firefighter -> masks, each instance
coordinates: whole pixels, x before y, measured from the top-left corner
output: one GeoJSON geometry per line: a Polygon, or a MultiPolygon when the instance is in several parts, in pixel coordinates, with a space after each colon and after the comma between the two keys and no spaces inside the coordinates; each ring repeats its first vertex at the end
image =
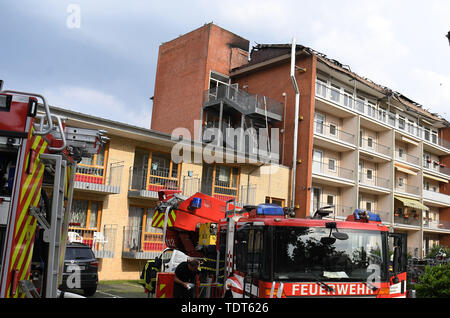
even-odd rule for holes
{"type": "Polygon", "coordinates": [[[152,297],[150,296],[155,293],[156,278],[157,274],[160,270],[161,264],[161,260],[158,258],[154,259],[152,259],[147,261],[146,265],[145,265],[140,277],[140,282],[144,287],[148,297],[152,297]]]}
{"type": "Polygon", "coordinates": [[[196,277],[199,272],[200,261],[196,259],[192,259],[185,262],[180,263],[177,267],[175,271],[173,294],[173,298],[193,298],[193,289],[196,277]]]}

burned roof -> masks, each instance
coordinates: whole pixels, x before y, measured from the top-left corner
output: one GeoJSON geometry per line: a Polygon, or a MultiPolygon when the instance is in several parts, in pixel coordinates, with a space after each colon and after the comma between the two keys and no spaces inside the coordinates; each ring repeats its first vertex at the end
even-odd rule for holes
{"type": "MultiPolygon", "coordinates": [[[[311,55],[315,55],[318,61],[337,71],[345,74],[357,81],[379,92],[396,100],[404,106],[407,111],[411,111],[417,114],[442,123],[447,126],[450,126],[449,122],[436,113],[432,113],[427,110],[420,104],[402,94],[382,85],[378,84],[367,78],[359,75],[352,71],[349,65],[344,64],[334,59],[330,58],[326,55],[311,48],[300,45],[296,45],[296,53],[302,52],[311,55]]],[[[273,59],[286,55],[290,55],[291,51],[291,44],[256,44],[252,49],[250,53],[250,61],[246,64],[238,68],[231,70],[236,71],[264,62],[268,62],[273,59]]]]}

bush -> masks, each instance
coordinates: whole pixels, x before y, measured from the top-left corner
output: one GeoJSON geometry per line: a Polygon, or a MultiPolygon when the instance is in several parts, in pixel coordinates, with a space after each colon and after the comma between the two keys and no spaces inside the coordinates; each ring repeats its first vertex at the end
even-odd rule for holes
{"type": "Polygon", "coordinates": [[[435,258],[441,248],[443,249],[444,253],[446,253],[447,257],[450,257],[450,248],[449,248],[445,246],[439,245],[434,245],[428,253],[427,252],[426,258],[435,258]]]}
{"type": "Polygon", "coordinates": [[[419,279],[419,283],[415,286],[416,292],[417,297],[424,298],[450,298],[450,263],[446,263],[448,264],[431,267],[427,266],[425,269],[425,274],[419,279]]]}

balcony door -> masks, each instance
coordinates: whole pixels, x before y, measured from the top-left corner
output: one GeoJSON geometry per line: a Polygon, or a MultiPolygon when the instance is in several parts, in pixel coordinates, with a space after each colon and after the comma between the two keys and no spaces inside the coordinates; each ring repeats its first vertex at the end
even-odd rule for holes
{"type": "Polygon", "coordinates": [[[322,173],[323,153],[322,151],[315,149],[313,151],[313,159],[312,172],[315,173],[322,173]]]}
{"type": "Polygon", "coordinates": [[[146,189],[147,177],[148,165],[150,154],[149,152],[144,150],[136,149],[135,154],[133,166],[132,181],[132,189],[146,189]]]}
{"type": "Polygon", "coordinates": [[[318,208],[319,209],[321,207],[321,203],[322,189],[318,187],[312,187],[311,192],[311,206],[310,213],[312,217],[318,208]]]}

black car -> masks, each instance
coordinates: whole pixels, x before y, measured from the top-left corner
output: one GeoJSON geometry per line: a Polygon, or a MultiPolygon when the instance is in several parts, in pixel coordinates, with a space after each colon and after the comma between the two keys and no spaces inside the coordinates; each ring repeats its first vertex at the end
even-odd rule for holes
{"type": "Polygon", "coordinates": [[[98,260],[96,259],[92,250],[89,246],[79,243],[68,243],[66,247],[64,266],[62,279],[62,283],[59,289],[66,291],[73,289],[82,289],[85,296],[90,296],[94,295],[97,289],[98,279],[98,260]]]}

